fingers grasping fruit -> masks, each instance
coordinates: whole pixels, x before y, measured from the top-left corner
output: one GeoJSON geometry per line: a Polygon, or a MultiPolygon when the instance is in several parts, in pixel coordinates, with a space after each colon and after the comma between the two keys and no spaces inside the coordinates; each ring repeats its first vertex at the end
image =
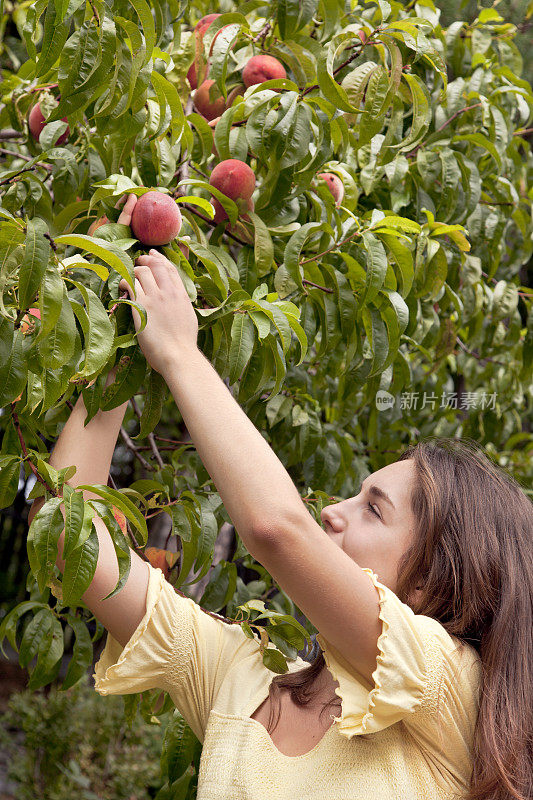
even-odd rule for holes
{"type": "Polygon", "coordinates": [[[152,368],[163,374],[168,364],[180,355],[180,351],[187,351],[197,347],[198,323],[196,313],[177,269],[166,257],[154,250],[150,250],[149,254],[137,257],[134,269],[135,277],[134,282],[135,296],[130,285],[123,278],[119,284],[119,291],[126,291],[129,298],[143,306],[147,315],[146,327],[140,332],[140,316],[135,307],[131,307],[138,342],[145,357],[152,368]]]}

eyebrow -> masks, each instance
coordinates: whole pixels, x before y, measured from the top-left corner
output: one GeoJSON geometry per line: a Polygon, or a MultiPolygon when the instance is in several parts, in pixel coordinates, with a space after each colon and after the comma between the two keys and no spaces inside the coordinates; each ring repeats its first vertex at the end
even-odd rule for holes
{"type": "MultiPolygon", "coordinates": [[[[394,505],[392,501],[386,492],[376,485],[371,485],[373,486],[368,487],[368,494],[376,497],[381,499],[389,504],[395,510],[396,510],[394,505]]],[[[361,488],[364,488],[364,481],[361,485],[361,488]]]]}

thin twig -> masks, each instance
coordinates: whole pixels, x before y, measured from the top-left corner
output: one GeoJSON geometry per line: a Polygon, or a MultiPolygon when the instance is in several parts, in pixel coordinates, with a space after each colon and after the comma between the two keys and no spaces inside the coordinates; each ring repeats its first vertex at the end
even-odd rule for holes
{"type": "Polygon", "coordinates": [[[266,23],[261,30],[252,40],[253,43],[257,43],[260,38],[263,37],[262,47],[264,47],[264,43],[267,36],[272,26],[270,22],[266,22],[266,23]]]}
{"type": "MultiPolygon", "coordinates": [[[[165,465],[162,459],[155,441],[153,433],[149,433],[148,438],[153,454],[160,468],[163,469],[165,465]]],[[[134,412],[140,421],[141,418],[141,413],[139,408],[134,398],[132,396],[131,402],[134,412]]]]}
{"type": "Polygon", "coordinates": [[[28,452],[23,437],[17,412],[15,411],[16,405],[16,401],[11,402],[11,410],[13,422],[19,439],[24,457],[38,481],[46,488],[46,490],[55,496],[57,496],[57,492],[47,484],[47,483],[39,474],[36,468],[32,462],[28,457],[28,452]]]}
{"type": "MultiPolygon", "coordinates": [[[[19,158],[28,162],[33,160],[32,158],[24,154],[15,152],[4,148],[0,148],[0,153],[4,153],[4,154],[13,156],[19,158]]],[[[48,170],[52,170],[54,166],[44,163],[46,162],[38,162],[38,165],[48,170]]]]}
{"type": "Polygon", "coordinates": [[[97,9],[96,8],[93,2],[93,0],[89,0],[93,13],[93,15],[97,23],[98,27],[100,27],[100,20],[97,9]]]}
{"type": "Polygon", "coordinates": [[[357,231],[345,239],[329,248],[325,251],[322,252],[313,257],[300,262],[298,263],[301,265],[314,261],[331,251],[339,248],[340,246],[354,238],[356,236],[360,236],[362,232],[357,231]]]}
{"type": "Polygon", "coordinates": [[[333,290],[326,287],[323,287],[306,279],[302,279],[302,283],[305,284],[309,285],[322,290],[323,291],[327,293],[333,293],[333,290]]]}
{"type": "MultiPolygon", "coordinates": [[[[186,204],[182,205],[189,210],[193,214],[203,220],[207,223],[212,227],[216,227],[217,223],[211,220],[202,214],[195,208],[186,204]]],[[[249,244],[225,229],[224,234],[237,242],[242,245],[246,245],[249,244]]]]}
{"type": "Polygon", "coordinates": [[[10,177],[0,181],[0,186],[13,182],[16,182],[19,178],[17,177],[24,173],[33,171],[37,165],[33,165],[32,167],[24,168],[20,170],[10,177]]]}
{"type": "Polygon", "coordinates": [[[144,458],[139,452],[137,446],[131,439],[123,426],[120,427],[120,433],[127,447],[138,459],[146,470],[151,471],[155,471],[155,467],[147,462],[144,458]]]}
{"type": "MultiPolygon", "coordinates": [[[[361,41],[359,52],[353,54],[338,67],[332,72],[334,76],[340,71],[347,65],[357,58],[361,53],[363,48],[369,43],[369,39],[364,45],[361,41]]],[[[304,96],[315,89],[319,88],[318,84],[307,88],[301,93],[300,97],[304,96]]]]}
{"type": "Polygon", "coordinates": [[[5,129],[0,131],[0,141],[6,141],[18,139],[25,139],[25,134],[21,132],[17,131],[13,129],[5,129]]]}
{"type": "MultiPolygon", "coordinates": [[[[483,103],[477,103],[470,106],[465,107],[459,110],[443,123],[434,133],[438,133],[444,129],[448,125],[456,118],[460,115],[468,111],[481,106],[483,103]]],[[[424,142],[421,142],[418,146],[408,153],[406,155],[407,158],[412,157],[420,148],[424,146],[424,142]]]]}
{"type": "Polygon", "coordinates": [[[500,365],[505,366],[509,366],[501,362],[496,360],[489,357],[482,357],[477,353],[467,348],[465,344],[461,340],[459,337],[456,337],[458,343],[463,350],[468,354],[474,357],[482,362],[486,361],[500,365]]]}

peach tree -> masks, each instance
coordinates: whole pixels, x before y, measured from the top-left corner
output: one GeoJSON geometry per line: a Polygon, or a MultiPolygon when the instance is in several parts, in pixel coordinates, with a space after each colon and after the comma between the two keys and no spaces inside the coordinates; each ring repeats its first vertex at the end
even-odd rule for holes
{"type": "MultiPolygon", "coordinates": [[[[137,343],[129,299],[117,288],[122,277],[133,285],[133,262],[145,245],[129,227],[119,224],[116,203],[124,194],[158,192],[180,209],[178,233],[160,246],[179,272],[199,317],[199,344],[240,404],[282,460],[316,520],[324,504],[356,492],[362,478],[393,460],[411,441],[431,434],[475,438],[524,483],[530,482],[533,321],[527,266],[532,254],[532,159],[528,141],[533,98],[514,39],[516,29],[493,8],[482,8],[473,22],[458,20],[444,29],[433,0],[404,4],[382,0],[346,3],[330,0],[224,3],[218,8],[176,0],[41,0],[19,3],[4,0],[1,19],[0,150],[0,508],[13,503],[22,473],[36,476],[30,499],[43,495],[45,501],[28,533],[29,598],[5,615],[0,630],[31,669],[30,688],[42,687],[57,679],[67,631],[75,643],[63,689],[81,680],[91,662],[90,614],[81,600],[95,570],[93,515],[102,515],[113,538],[122,580],[128,575],[130,546],[143,555],[148,539],[147,517],[165,514],[180,557],[169,559],[167,575],[177,589],[209,576],[201,607],[242,620],[246,632],[262,628],[261,649],[266,667],[282,673],[310,633],[295,620],[296,607],[251,557],[240,539],[233,559],[211,566],[220,525],[230,520],[192,444],[177,442],[184,429],[162,377],[148,366],[137,343]],[[53,469],[47,454],[81,391],[90,418],[130,400],[126,420],[136,476],[131,485],[90,487],[100,499],[85,500],[82,490],[68,485],[75,468],[53,469]],[[70,510],[67,531],[74,544],[61,577],[47,546],[61,533],[60,493],[70,510]],[[257,570],[259,579],[247,585],[237,574],[237,559],[257,570]],[[176,443],[163,450],[159,431],[176,443]],[[116,366],[116,380],[106,388],[106,376],[116,366]]],[[[169,792],[195,793],[199,746],[179,715],[169,727],[163,759],[169,792]]],[[[125,697],[129,719],[139,710],[148,721],[173,708],[169,697],[156,713],[157,691],[125,697]]]]}

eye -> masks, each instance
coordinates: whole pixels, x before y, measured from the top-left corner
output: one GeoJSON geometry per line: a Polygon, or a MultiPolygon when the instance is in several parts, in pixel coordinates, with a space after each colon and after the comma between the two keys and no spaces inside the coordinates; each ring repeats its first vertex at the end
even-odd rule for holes
{"type": "Polygon", "coordinates": [[[380,515],[375,511],[373,506],[369,503],[367,503],[367,507],[371,510],[372,513],[378,517],[378,519],[381,519],[380,515]]]}

